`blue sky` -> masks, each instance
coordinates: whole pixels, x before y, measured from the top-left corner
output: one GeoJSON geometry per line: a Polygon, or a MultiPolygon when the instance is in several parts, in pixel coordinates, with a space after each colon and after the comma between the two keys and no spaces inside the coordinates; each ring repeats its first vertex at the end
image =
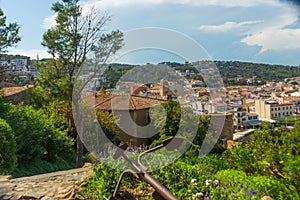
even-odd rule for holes
{"type": "MultiPolygon", "coordinates": [[[[102,11],[107,11],[112,17],[112,21],[106,25],[106,30],[120,29],[122,31],[127,31],[133,29],[147,27],[157,27],[171,29],[182,33],[194,40],[206,50],[210,57],[214,60],[234,60],[277,64],[300,65],[300,21],[299,17],[300,11],[298,6],[288,3],[291,1],[266,0],[173,0],[87,0],[80,2],[85,10],[91,5],[93,5],[102,11]]],[[[55,15],[50,9],[52,4],[57,0],[0,0],[0,6],[4,12],[9,22],[18,22],[21,26],[21,31],[22,41],[18,44],[16,48],[10,48],[8,53],[29,55],[34,58],[38,54],[40,58],[47,56],[46,49],[41,46],[42,36],[45,31],[54,24],[55,15]]],[[[137,63],[165,61],[180,61],[180,58],[160,51],[148,51],[137,53],[128,57],[127,61],[137,63]]]]}

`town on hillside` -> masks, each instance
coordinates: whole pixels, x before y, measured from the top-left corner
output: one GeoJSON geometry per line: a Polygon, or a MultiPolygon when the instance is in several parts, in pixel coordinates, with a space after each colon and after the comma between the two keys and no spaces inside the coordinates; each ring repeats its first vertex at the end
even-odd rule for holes
{"type": "MultiPolygon", "coordinates": [[[[265,121],[270,122],[276,126],[279,123],[284,123],[288,129],[293,127],[288,119],[300,117],[300,77],[289,77],[279,81],[269,81],[255,80],[262,75],[258,73],[252,77],[230,77],[238,82],[241,81],[245,84],[237,85],[224,84],[224,90],[226,95],[216,101],[212,101],[210,89],[206,84],[201,74],[187,62],[184,64],[163,62],[173,69],[174,76],[180,77],[184,80],[183,85],[185,91],[185,96],[181,96],[172,92],[172,86],[176,83],[174,82],[162,79],[155,83],[147,84],[130,81],[122,82],[122,87],[127,88],[129,94],[133,96],[138,96],[153,99],[166,100],[170,99],[177,101],[184,102],[184,105],[192,108],[195,114],[204,115],[213,115],[220,114],[226,116],[223,131],[222,136],[225,135],[225,140],[234,141],[249,139],[249,135],[256,129],[260,127],[260,123],[265,121]]],[[[23,82],[19,82],[12,85],[14,82],[11,77],[38,77],[38,69],[32,66],[32,61],[28,58],[2,58],[0,61],[0,80],[7,97],[24,90],[28,88],[28,84],[34,84],[34,80],[26,79],[26,87],[22,86],[23,82]]],[[[95,76],[94,80],[96,83],[94,89],[98,90],[97,94],[106,93],[110,93],[113,89],[108,87],[120,87],[116,84],[116,80],[136,66],[121,64],[113,64],[109,72],[95,76]],[[122,74],[118,73],[122,70],[122,74]],[[113,81],[112,77],[115,77],[113,81]]],[[[230,69],[236,66],[232,64],[237,62],[216,61],[217,65],[221,72],[223,82],[228,81],[227,72],[224,68],[230,69]],[[232,67],[223,67],[228,65],[232,67]]],[[[241,70],[244,70],[242,63],[238,62],[241,70]]],[[[271,65],[264,68],[271,68],[274,66],[271,65]]],[[[294,68],[299,71],[298,67],[289,67],[294,68]]],[[[255,65],[259,68],[259,64],[255,65]]],[[[240,73],[235,71],[236,74],[240,73]]],[[[119,91],[119,94],[123,93],[119,91]]]]}

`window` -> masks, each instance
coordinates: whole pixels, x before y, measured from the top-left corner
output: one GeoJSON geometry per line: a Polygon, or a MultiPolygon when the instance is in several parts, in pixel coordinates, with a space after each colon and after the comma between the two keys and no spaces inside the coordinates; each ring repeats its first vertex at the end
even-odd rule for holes
{"type": "Polygon", "coordinates": [[[285,108],[286,107],[282,107],[283,111],[285,108]]]}
{"type": "Polygon", "coordinates": [[[275,110],[273,109],[272,107],[271,111],[275,110]]]}
{"type": "Polygon", "coordinates": [[[280,110],[280,107],[277,109],[280,110]]]}
{"type": "Polygon", "coordinates": [[[292,115],[292,112],[290,112],[290,115],[292,115]]]}
{"type": "Polygon", "coordinates": [[[277,108],[275,108],[275,111],[277,111],[277,108]]]}

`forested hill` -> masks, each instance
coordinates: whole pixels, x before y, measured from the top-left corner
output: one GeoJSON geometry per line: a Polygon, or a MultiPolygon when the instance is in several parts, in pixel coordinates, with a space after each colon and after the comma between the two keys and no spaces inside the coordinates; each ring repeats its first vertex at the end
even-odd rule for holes
{"type": "MultiPolygon", "coordinates": [[[[221,75],[224,79],[224,83],[228,82],[227,83],[231,85],[238,84],[242,84],[249,78],[255,77],[255,82],[261,83],[267,81],[282,81],[286,78],[297,77],[295,76],[300,76],[300,66],[295,66],[275,65],[259,63],[244,62],[236,61],[214,61],[214,62],[219,70],[221,75]]],[[[173,68],[177,70],[183,71],[190,70],[195,72],[197,71],[187,63],[183,64],[171,62],[165,62],[162,64],[166,64],[173,68]]],[[[203,61],[204,63],[208,61],[203,61]]]]}
{"type": "Polygon", "coordinates": [[[229,79],[231,78],[235,78],[239,77],[247,79],[248,78],[256,77],[257,80],[264,81],[282,81],[286,78],[292,78],[290,77],[300,76],[300,66],[293,66],[275,65],[256,63],[243,62],[235,61],[215,61],[216,65],[221,73],[222,77],[229,79]]]}

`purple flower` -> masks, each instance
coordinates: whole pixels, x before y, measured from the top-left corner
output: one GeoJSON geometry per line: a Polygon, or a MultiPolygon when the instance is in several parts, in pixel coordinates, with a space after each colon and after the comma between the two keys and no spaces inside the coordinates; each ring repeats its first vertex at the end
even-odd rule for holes
{"type": "Polygon", "coordinates": [[[255,195],[256,193],[256,191],[255,190],[251,188],[249,194],[251,196],[255,195]]]}
{"type": "Polygon", "coordinates": [[[219,178],[218,181],[218,186],[220,186],[221,182],[219,178]]]}
{"type": "Polygon", "coordinates": [[[238,192],[240,192],[243,187],[243,184],[241,182],[240,185],[238,189],[238,192]]]}

